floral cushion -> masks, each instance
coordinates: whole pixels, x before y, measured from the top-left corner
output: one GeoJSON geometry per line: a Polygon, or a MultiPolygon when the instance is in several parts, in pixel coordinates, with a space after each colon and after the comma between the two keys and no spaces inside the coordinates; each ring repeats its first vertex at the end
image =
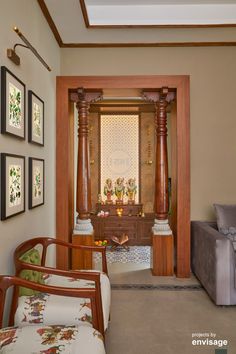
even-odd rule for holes
{"type": "Polygon", "coordinates": [[[41,326],[38,325],[34,326],[28,326],[21,328],[15,327],[0,329],[0,350],[1,354],[70,354],[86,354],[90,353],[97,354],[105,354],[103,339],[101,334],[96,330],[92,328],[84,326],[65,326],[59,325],[41,326]]]}
{"type": "MultiPolygon", "coordinates": [[[[101,272],[100,280],[101,284],[101,292],[102,302],[104,321],[104,329],[106,330],[108,327],[109,317],[110,313],[111,295],[111,289],[110,282],[108,277],[105,273],[101,272]]],[[[93,287],[95,286],[93,281],[86,280],[82,279],[77,279],[64,277],[62,276],[50,275],[45,282],[46,282],[47,285],[57,285],[67,287],[80,288],[85,287],[93,287]]],[[[87,272],[92,272],[92,270],[84,270],[87,272]]]]}
{"type": "Polygon", "coordinates": [[[91,305],[89,300],[82,298],[60,296],[42,293],[30,296],[23,296],[19,297],[17,310],[15,314],[15,325],[20,327],[27,326],[30,324],[50,324],[55,325],[59,323],[62,323],[66,325],[79,325],[84,324],[92,326],[91,305]]]}
{"type": "MultiPolygon", "coordinates": [[[[55,324],[62,323],[68,325],[76,325],[80,324],[92,325],[91,306],[89,299],[82,298],[68,297],[40,293],[32,296],[23,296],[19,297],[17,310],[15,316],[15,325],[21,327],[30,324],[55,324]]],[[[49,275],[46,281],[46,285],[54,285],[75,288],[94,288],[94,282],[82,279],[76,279],[53,275],[49,275]]],[[[110,283],[108,278],[105,274],[101,273],[101,286],[104,320],[104,328],[107,329],[110,309],[110,283]]]]}

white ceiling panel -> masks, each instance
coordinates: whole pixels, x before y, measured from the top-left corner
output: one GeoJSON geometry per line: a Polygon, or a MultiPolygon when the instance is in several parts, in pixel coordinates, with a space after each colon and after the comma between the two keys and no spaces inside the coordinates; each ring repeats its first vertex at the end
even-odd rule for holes
{"type": "Polygon", "coordinates": [[[85,0],[85,4],[88,5],[131,5],[135,6],[140,5],[145,5],[174,4],[183,4],[187,5],[192,4],[204,4],[202,5],[209,4],[224,4],[222,5],[229,4],[235,4],[236,2],[235,0],[85,0]]]}
{"type": "Polygon", "coordinates": [[[229,4],[225,5],[219,4],[193,4],[187,5],[183,4],[171,5],[172,4],[164,5],[114,5],[93,5],[87,6],[87,10],[90,26],[106,25],[110,26],[125,25],[170,25],[193,25],[226,24],[231,24],[236,23],[236,4],[229,4]]]}

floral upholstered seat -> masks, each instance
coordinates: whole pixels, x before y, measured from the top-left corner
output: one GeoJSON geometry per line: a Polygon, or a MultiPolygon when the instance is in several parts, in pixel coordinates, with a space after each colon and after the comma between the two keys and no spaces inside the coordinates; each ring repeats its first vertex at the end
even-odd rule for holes
{"type": "Polygon", "coordinates": [[[37,325],[33,326],[26,326],[21,328],[15,327],[11,327],[0,329],[0,353],[3,354],[77,354],[105,354],[103,339],[100,333],[96,330],[90,327],[82,326],[74,326],[56,325],[44,326],[37,325]]]}

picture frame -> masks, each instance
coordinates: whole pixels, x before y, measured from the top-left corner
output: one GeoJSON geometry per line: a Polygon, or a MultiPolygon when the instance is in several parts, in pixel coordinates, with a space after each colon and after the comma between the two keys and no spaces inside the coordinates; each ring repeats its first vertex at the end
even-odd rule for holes
{"type": "Polygon", "coordinates": [[[29,209],[32,209],[39,206],[44,204],[44,200],[45,194],[44,196],[45,184],[45,175],[44,166],[45,164],[43,159],[29,157],[29,209]]]}
{"type": "Polygon", "coordinates": [[[1,220],[4,220],[21,213],[25,212],[25,158],[24,156],[5,153],[1,153],[1,220]]]}
{"type": "Polygon", "coordinates": [[[31,90],[28,90],[28,141],[31,143],[37,144],[43,146],[44,146],[44,101],[39,97],[31,90]]]}
{"type": "Polygon", "coordinates": [[[9,70],[5,66],[1,66],[1,133],[10,135],[25,140],[25,84],[18,78],[9,70]]]}

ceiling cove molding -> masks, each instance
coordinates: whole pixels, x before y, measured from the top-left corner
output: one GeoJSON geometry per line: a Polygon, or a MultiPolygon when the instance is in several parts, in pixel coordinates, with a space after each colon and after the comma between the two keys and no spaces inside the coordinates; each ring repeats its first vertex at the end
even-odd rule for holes
{"type": "MultiPolygon", "coordinates": [[[[57,42],[60,48],[112,48],[143,47],[216,47],[223,46],[227,47],[236,46],[236,41],[224,42],[164,42],[158,42],[154,43],[152,42],[146,43],[148,42],[140,43],[64,43],[54,22],[49,12],[44,0],[37,0],[40,7],[57,42]]],[[[82,3],[84,4],[84,8],[86,11],[86,7],[84,3],[84,0],[80,0],[81,8],[84,16],[83,7],[82,3]]],[[[86,27],[91,27],[86,25],[86,20],[88,24],[88,18],[84,17],[85,23],[86,27]]],[[[228,25],[218,25],[221,27],[228,27],[228,25]]],[[[196,27],[202,27],[201,25],[196,27]]],[[[216,27],[215,24],[213,27],[216,27]]],[[[206,26],[211,27],[213,26],[206,26]]]]}
{"type": "Polygon", "coordinates": [[[38,0],[38,3],[45,17],[52,32],[53,33],[56,40],[59,46],[62,47],[63,43],[63,42],[60,35],[58,30],[52,18],[44,1],[45,0],[38,0]]]}
{"type": "Polygon", "coordinates": [[[79,0],[84,20],[85,25],[87,28],[102,29],[106,28],[109,29],[130,28],[209,28],[230,27],[236,27],[236,23],[226,23],[204,24],[172,24],[144,25],[136,24],[138,25],[126,25],[122,24],[122,25],[99,24],[95,25],[96,24],[90,24],[89,17],[86,4],[85,5],[85,0],[79,0]]]}
{"type": "Polygon", "coordinates": [[[236,46],[236,41],[232,42],[170,42],[148,43],[64,43],[60,46],[63,48],[123,48],[136,47],[134,48],[141,47],[221,47],[221,46],[225,47],[229,47],[236,46]]]}

